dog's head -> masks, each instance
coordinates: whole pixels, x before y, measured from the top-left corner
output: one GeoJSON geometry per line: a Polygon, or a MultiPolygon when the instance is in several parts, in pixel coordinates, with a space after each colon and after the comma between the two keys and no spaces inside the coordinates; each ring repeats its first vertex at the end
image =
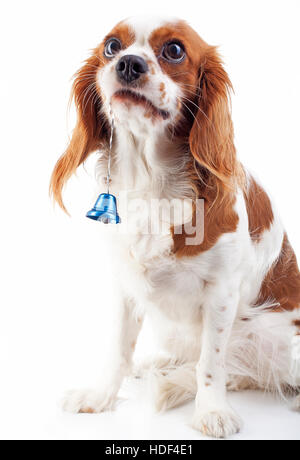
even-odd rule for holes
{"type": "Polygon", "coordinates": [[[90,153],[98,149],[107,147],[110,130],[112,112],[117,122],[133,133],[155,131],[169,133],[185,142],[196,162],[223,186],[227,186],[234,174],[235,154],[233,143],[233,132],[228,101],[228,91],[232,87],[215,48],[207,45],[189,25],[179,20],[147,19],[143,20],[131,19],[119,23],[96,49],[76,75],[73,87],[73,94],[77,108],[78,120],[68,149],[58,162],[53,173],[51,184],[55,199],[64,208],[61,195],[63,186],[79,165],[84,162],[90,153]]]}

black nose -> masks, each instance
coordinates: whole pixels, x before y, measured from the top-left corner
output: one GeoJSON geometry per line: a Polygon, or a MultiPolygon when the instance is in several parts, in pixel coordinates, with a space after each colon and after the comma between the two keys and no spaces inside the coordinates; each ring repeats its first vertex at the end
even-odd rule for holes
{"type": "Polygon", "coordinates": [[[126,82],[128,84],[140,78],[144,74],[148,71],[148,66],[145,60],[139,56],[131,55],[126,55],[121,58],[117,64],[116,69],[119,78],[122,82],[126,82]]]}

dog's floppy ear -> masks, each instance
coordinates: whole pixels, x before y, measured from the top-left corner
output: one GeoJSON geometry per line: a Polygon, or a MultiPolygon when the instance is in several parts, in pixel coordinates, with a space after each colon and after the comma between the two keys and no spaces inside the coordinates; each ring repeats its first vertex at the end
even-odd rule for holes
{"type": "Polygon", "coordinates": [[[190,149],[197,163],[208,171],[213,178],[218,190],[227,188],[231,188],[232,180],[236,175],[237,162],[234,142],[233,123],[232,125],[230,106],[230,91],[232,87],[231,83],[215,47],[208,47],[203,58],[199,71],[199,78],[198,83],[199,97],[198,101],[199,109],[195,115],[195,119],[191,130],[189,139],[190,149]]]}
{"type": "Polygon", "coordinates": [[[65,153],[58,161],[54,169],[51,180],[50,190],[54,198],[65,212],[66,210],[62,197],[62,191],[66,183],[79,166],[86,160],[89,154],[100,148],[107,140],[107,122],[102,112],[102,102],[96,85],[97,71],[101,64],[97,54],[97,50],[95,50],[92,56],[88,59],[83,67],[76,73],[72,91],[71,98],[74,98],[77,111],[77,122],[68,147],[65,153]]]}

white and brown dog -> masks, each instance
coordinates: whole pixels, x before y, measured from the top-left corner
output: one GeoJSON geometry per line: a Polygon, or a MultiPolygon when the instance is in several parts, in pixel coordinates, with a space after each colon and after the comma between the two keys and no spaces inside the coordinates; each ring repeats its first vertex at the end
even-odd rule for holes
{"type": "Polygon", "coordinates": [[[184,222],[160,218],[161,232],[142,231],[149,225],[141,203],[135,232],[120,232],[115,237],[113,250],[118,252],[119,288],[115,296],[117,320],[115,344],[111,352],[111,364],[104,382],[94,391],[69,392],[65,400],[65,409],[74,412],[98,413],[112,407],[123,379],[129,372],[135,345],[145,314],[149,315],[159,337],[163,354],[156,362],[156,406],[160,410],[176,406],[192,398],[196,399],[193,426],[208,436],[225,437],[240,431],[241,421],[227,401],[226,390],[257,388],[276,391],[283,395],[290,390],[294,395],[293,409],[300,410],[300,276],[295,255],[273,204],[261,185],[243,168],[236,155],[229,99],[231,84],[215,48],[206,44],[190,26],[180,19],[130,19],[118,24],[97,48],[76,75],[73,90],[78,116],[77,124],[68,148],[55,167],[51,183],[54,196],[63,209],[62,190],[67,180],[92,152],[100,151],[99,174],[105,178],[108,158],[107,154],[113,113],[115,128],[112,155],[112,191],[118,195],[126,191],[129,202],[137,197],[146,204],[155,199],[164,202],[190,200],[190,220],[203,228],[204,237],[190,245],[184,222]],[[201,223],[195,218],[198,198],[204,203],[201,223]]]}

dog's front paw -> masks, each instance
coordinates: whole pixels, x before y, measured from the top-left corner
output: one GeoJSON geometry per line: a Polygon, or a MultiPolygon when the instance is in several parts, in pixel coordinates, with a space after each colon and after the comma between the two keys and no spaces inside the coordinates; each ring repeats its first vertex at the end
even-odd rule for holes
{"type": "Polygon", "coordinates": [[[71,413],[86,413],[90,414],[99,413],[104,412],[102,411],[112,410],[116,397],[110,393],[101,393],[95,390],[86,390],[78,391],[70,391],[65,394],[62,403],[62,407],[64,411],[71,413]]]}
{"type": "Polygon", "coordinates": [[[201,431],[205,435],[210,437],[219,438],[226,438],[237,433],[241,430],[242,426],[242,421],[238,415],[233,412],[230,408],[225,410],[214,410],[203,413],[196,411],[193,421],[192,425],[195,430],[201,431]]]}

